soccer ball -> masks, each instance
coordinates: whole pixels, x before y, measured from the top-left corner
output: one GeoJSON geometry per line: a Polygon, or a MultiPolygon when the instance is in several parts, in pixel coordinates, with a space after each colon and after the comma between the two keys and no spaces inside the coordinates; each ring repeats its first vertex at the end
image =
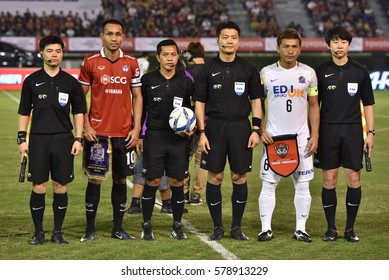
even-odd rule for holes
{"type": "Polygon", "coordinates": [[[182,132],[184,131],[189,132],[193,130],[196,124],[196,118],[194,113],[190,108],[184,107],[177,107],[170,113],[169,120],[169,124],[171,128],[172,128],[174,132],[182,132]]]}

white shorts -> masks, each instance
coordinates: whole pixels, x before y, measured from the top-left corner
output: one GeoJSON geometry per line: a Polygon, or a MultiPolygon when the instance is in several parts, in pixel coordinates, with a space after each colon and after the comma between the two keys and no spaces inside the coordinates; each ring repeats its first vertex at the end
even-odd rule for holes
{"type": "MultiPolygon", "coordinates": [[[[313,160],[311,156],[307,158],[304,157],[305,151],[305,146],[299,147],[299,155],[300,161],[299,165],[295,171],[291,175],[294,182],[304,182],[312,180],[314,176],[313,160]]],[[[261,162],[261,166],[260,177],[263,181],[266,181],[272,183],[277,183],[284,177],[280,175],[271,170],[267,162],[267,155],[265,147],[263,149],[263,154],[261,162]]]]}

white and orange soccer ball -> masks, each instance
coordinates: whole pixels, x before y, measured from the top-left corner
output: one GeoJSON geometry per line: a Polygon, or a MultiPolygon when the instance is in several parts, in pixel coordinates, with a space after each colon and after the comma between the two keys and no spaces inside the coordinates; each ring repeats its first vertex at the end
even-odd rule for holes
{"type": "Polygon", "coordinates": [[[174,132],[185,132],[183,131],[189,132],[193,130],[196,124],[196,118],[194,113],[190,108],[184,107],[177,107],[170,113],[169,120],[169,124],[171,128],[172,128],[174,132]]]}

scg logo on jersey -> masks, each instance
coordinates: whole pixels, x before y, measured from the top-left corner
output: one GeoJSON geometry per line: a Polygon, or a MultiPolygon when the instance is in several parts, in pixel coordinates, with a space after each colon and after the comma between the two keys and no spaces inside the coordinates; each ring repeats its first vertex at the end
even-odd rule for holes
{"type": "Polygon", "coordinates": [[[109,84],[110,83],[123,84],[127,84],[127,78],[125,77],[115,76],[117,77],[112,76],[104,75],[101,78],[101,83],[105,85],[109,84]]]}
{"type": "Polygon", "coordinates": [[[289,87],[285,85],[276,85],[278,86],[273,86],[273,91],[275,95],[275,97],[285,97],[286,95],[290,97],[300,97],[304,96],[304,89],[295,88],[292,84],[290,87],[289,87]]]}

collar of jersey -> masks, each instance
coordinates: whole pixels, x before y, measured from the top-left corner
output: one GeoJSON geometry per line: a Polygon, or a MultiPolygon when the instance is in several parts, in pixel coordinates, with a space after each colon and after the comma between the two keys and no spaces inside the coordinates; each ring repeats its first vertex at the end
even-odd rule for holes
{"type": "MultiPolygon", "coordinates": [[[[104,51],[104,47],[102,47],[100,51],[100,55],[105,58],[106,58],[104,51]]],[[[119,50],[119,58],[122,58],[123,56],[123,52],[120,48],[119,50]]]]}

